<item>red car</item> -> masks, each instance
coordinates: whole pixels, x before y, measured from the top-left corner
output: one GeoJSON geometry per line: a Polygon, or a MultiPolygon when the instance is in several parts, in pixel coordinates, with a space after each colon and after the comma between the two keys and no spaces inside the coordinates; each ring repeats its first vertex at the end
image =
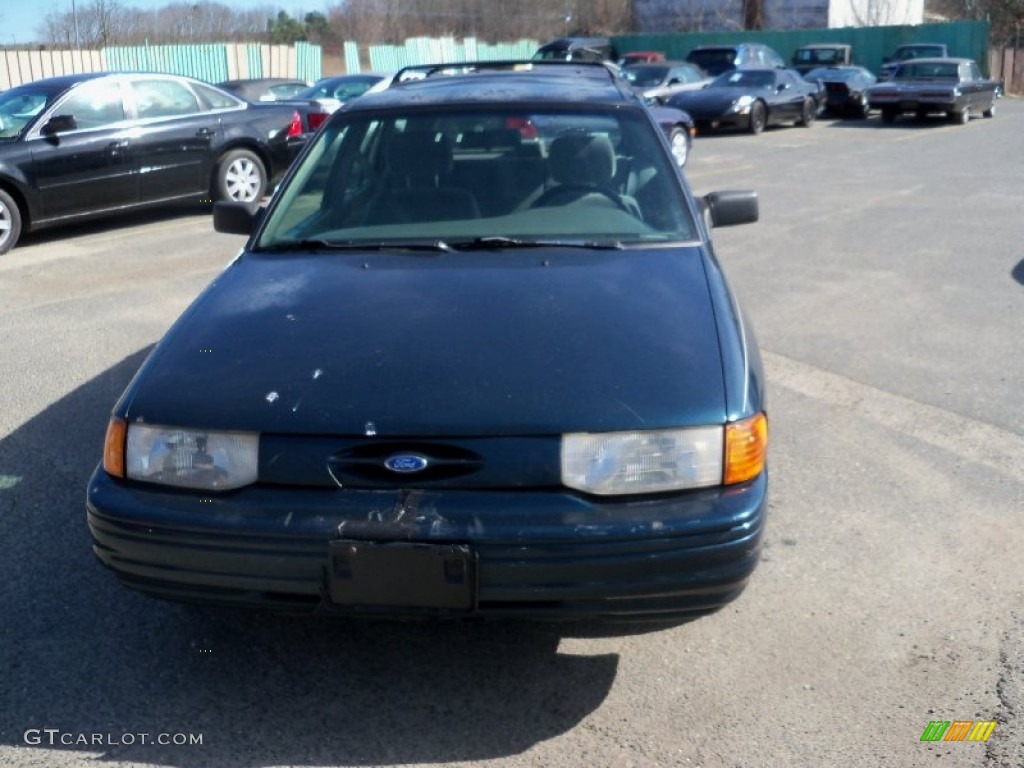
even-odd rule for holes
{"type": "Polygon", "coordinates": [[[661,52],[651,51],[637,51],[624,54],[619,61],[619,65],[623,67],[640,64],[660,62],[666,60],[665,54],[661,52]]]}

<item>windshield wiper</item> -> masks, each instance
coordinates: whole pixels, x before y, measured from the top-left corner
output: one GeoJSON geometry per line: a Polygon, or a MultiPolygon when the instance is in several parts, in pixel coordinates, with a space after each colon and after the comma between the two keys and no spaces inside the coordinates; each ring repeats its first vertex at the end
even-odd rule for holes
{"type": "Polygon", "coordinates": [[[526,239],[501,236],[487,236],[464,241],[451,242],[447,245],[454,250],[495,249],[493,250],[524,248],[575,248],[593,250],[622,250],[625,246],[619,241],[570,241],[560,240],[526,239]]]}
{"type": "Polygon", "coordinates": [[[415,252],[450,252],[455,250],[442,240],[428,241],[398,242],[370,242],[348,241],[334,241],[323,239],[303,239],[280,241],[254,249],[259,252],[288,251],[374,252],[398,251],[415,252]]]}

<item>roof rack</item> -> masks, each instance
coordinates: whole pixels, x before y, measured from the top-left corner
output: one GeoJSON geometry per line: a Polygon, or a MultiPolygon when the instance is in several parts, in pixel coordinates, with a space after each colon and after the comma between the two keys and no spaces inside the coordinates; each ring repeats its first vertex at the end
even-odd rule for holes
{"type": "Polygon", "coordinates": [[[484,72],[534,72],[564,68],[584,68],[596,73],[600,71],[614,83],[619,79],[614,66],[604,61],[592,61],[588,60],[572,61],[540,59],[525,59],[523,60],[503,60],[447,63],[406,66],[396,72],[391,81],[389,87],[402,83],[440,76],[468,75],[484,72]]]}

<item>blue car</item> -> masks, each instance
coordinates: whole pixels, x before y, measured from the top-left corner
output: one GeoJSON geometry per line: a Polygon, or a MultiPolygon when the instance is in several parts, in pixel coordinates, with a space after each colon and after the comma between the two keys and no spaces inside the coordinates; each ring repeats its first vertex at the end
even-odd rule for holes
{"type": "Polygon", "coordinates": [[[214,207],[217,230],[250,235],[243,251],[185,311],[150,355],[112,411],[103,456],[87,488],[87,514],[96,556],[129,586],[166,599],[348,615],[683,621],[718,609],[741,594],[758,561],[767,507],[767,420],[764,375],[754,337],[712,247],[709,228],[756,221],[757,195],[741,190],[694,197],[655,118],[624,82],[601,63],[552,61],[467,64],[424,72],[349,103],[329,118],[264,211],[242,203],[214,207]]]}

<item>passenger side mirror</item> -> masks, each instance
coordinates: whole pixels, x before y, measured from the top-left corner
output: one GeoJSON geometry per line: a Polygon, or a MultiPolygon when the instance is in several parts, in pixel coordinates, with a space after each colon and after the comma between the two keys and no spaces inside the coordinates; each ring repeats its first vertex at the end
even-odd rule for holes
{"type": "Polygon", "coordinates": [[[759,218],[759,205],[757,193],[752,190],[732,190],[712,192],[700,199],[700,204],[710,227],[716,228],[756,222],[759,218]]]}
{"type": "Polygon", "coordinates": [[[262,210],[257,203],[250,203],[231,201],[221,201],[214,204],[213,213],[213,222],[215,231],[228,234],[251,235],[262,217],[262,210]]]}

